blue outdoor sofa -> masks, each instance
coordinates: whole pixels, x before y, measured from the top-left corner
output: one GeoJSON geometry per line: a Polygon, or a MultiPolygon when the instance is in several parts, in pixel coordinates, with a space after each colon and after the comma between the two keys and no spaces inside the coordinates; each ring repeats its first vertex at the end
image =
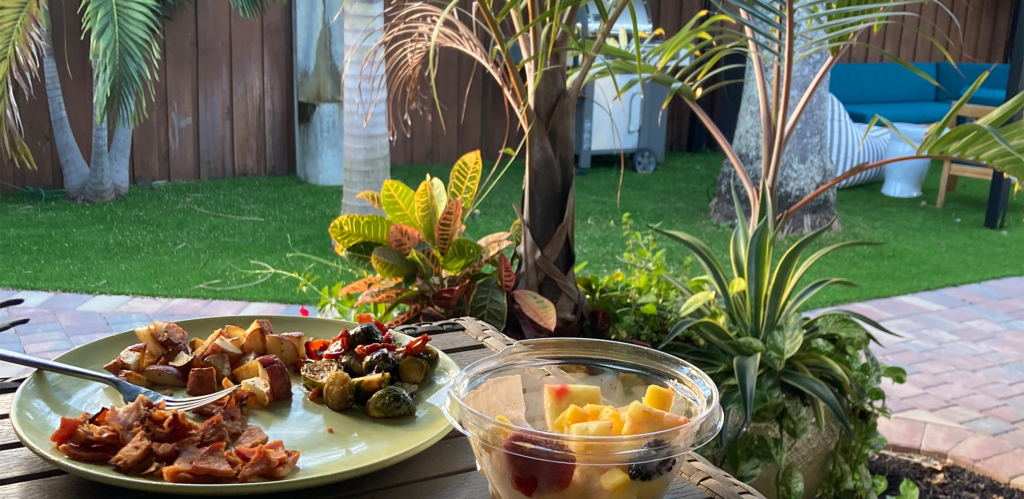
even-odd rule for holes
{"type": "Polygon", "coordinates": [[[867,123],[877,114],[893,122],[916,123],[931,123],[941,120],[950,110],[951,103],[960,98],[981,73],[992,67],[992,72],[969,102],[976,104],[996,106],[1005,103],[1009,69],[1009,64],[996,65],[973,63],[961,63],[954,67],[950,62],[936,63],[914,63],[916,67],[936,80],[941,86],[937,87],[913,72],[895,63],[862,63],[836,64],[831,73],[830,90],[842,103],[855,122],[867,123]]]}

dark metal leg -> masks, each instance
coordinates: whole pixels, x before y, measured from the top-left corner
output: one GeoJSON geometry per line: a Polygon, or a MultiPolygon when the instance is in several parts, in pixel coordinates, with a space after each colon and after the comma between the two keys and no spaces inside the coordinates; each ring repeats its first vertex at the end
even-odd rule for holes
{"type": "Polygon", "coordinates": [[[988,228],[993,229],[1000,229],[1004,227],[1008,203],[1009,194],[1011,182],[1002,172],[994,171],[991,183],[984,225],[988,228]]]}

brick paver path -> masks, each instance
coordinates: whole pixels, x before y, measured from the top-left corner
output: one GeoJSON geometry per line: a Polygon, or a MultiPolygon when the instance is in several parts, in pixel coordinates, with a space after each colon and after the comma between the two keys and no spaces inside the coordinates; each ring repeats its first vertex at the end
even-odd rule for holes
{"type": "Polygon", "coordinates": [[[877,335],[885,347],[872,346],[881,362],[907,369],[908,379],[904,385],[886,385],[887,404],[895,417],[880,421],[879,427],[893,449],[952,459],[954,463],[1024,489],[1024,277],[1013,277],[980,283],[842,306],[872,317],[903,337],[897,338],[883,334],[877,335]]]}
{"type": "MultiPolygon", "coordinates": [[[[905,368],[909,374],[907,384],[885,386],[888,405],[895,417],[878,423],[891,448],[945,458],[994,478],[1024,488],[1024,276],[998,280],[842,306],[863,313],[903,336],[877,335],[885,347],[873,347],[880,361],[905,368]]],[[[50,359],[84,343],[159,320],[174,320],[221,315],[300,314],[297,305],[212,300],[174,299],[0,290],[0,299],[15,297],[26,299],[23,305],[0,311],[0,319],[30,317],[31,323],[0,334],[0,347],[50,359]]],[[[0,362],[0,378],[25,374],[27,369],[0,362]]]]}

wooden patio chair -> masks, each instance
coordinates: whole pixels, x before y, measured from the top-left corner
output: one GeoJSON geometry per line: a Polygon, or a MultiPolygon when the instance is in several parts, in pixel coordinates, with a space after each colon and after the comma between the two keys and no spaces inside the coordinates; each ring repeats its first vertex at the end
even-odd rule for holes
{"type": "MultiPolygon", "coordinates": [[[[959,177],[966,177],[984,180],[991,180],[994,174],[1002,174],[993,169],[975,164],[955,161],[946,159],[944,163],[940,179],[939,191],[936,203],[936,208],[942,208],[944,204],[946,193],[955,191],[959,177]]],[[[977,119],[983,117],[996,107],[973,104],[965,104],[958,113],[957,118],[977,119]]],[[[955,126],[955,122],[950,125],[955,126]]]]}

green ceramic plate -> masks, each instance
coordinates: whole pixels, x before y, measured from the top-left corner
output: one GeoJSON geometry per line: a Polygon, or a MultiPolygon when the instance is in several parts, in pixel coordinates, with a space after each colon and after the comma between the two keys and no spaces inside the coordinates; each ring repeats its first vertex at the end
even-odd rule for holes
{"type": "MultiPolygon", "coordinates": [[[[15,431],[25,446],[60,469],[88,479],[122,487],[155,492],[201,495],[249,494],[301,489],[356,477],[400,462],[424,450],[441,439],[451,427],[440,409],[426,402],[427,398],[453,379],[460,370],[451,359],[442,353],[432,378],[423,384],[415,397],[417,408],[416,416],[397,420],[373,420],[356,407],[340,414],[306,398],[298,376],[293,375],[293,397],[290,404],[276,403],[269,408],[249,410],[249,422],[260,426],[274,440],[283,440],[287,448],[301,451],[298,468],[283,480],[257,483],[204,485],[200,484],[175,484],[117,473],[110,466],[77,462],[66,458],[48,439],[58,425],[61,416],[76,417],[85,412],[95,413],[104,406],[124,405],[118,393],[108,386],[62,375],[38,371],[25,381],[16,393],[11,412],[11,420],[15,431]]],[[[193,336],[205,337],[226,324],[246,327],[258,318],[269,319],[277,332],[299,331],[311,338],[331,339],[353,323],[315,318],[274,316],[238,316],[188,320],[177,323],[193,336]]],[[[60,362],[100,370],[124,348],[137,342],[133,332],[128,331],[78,347],[56,358],[60,362]]]]}

